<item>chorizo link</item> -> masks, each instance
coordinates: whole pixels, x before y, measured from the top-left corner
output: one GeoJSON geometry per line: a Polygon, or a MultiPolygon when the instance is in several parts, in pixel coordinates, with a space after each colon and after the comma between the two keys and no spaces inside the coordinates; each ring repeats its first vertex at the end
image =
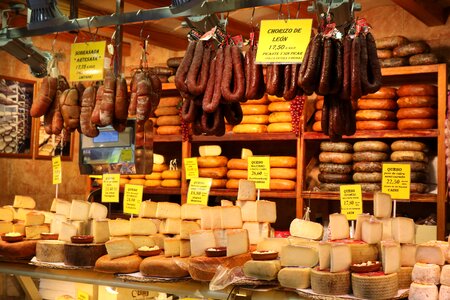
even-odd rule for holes
{"type": "Polygon", "coordinates": [[[137,83],[137,100],[136,115],[136,119],[138,123],[145,123],[149,117],[151,113],[151,102],[150,95],[152,91],[152,87],[150,81],[148,80],[142,80],[137,83]]]}
{"type": "Polygon", "coordinates": [[[114,114],[115,90],[115,86],[116,82],[113,71],[107,71],[104,82],[104,91],[100,107],[100,120],[101,126],[105,126],[112,125],[113,118],[114,114]]]}
{"type": "Polygon", "coordinates": [[[212,97],[211,103],[214,103],[214,105],[219,104],[222,98],[221,85],[223,77],[224,69],[224,49],[220,47],[217,51],[215,59],[215,68],[214,87],[214,91],[212,97]]]}
{"type": "Polygon", "coordinates": [[[254,66],[253,47],[251,47],[247,52],[245,56],[245,64],[244,62],[246,88],[245,99],[247,100],[251,99],[255,99],[254,97],[256,96],[257,90],[258,87],[254,84],[256,79],[253,73],[252,73],[254,70],[253,66],[254,66]]]}
{"type": "Polygon", "coordinates": [[[134,73],[132,78],[130,87],[131,89],[130,102],[128,110],[128,114],[131,116],[135,116],[136,115],[137,97],[137,86],[138,82],[145,79],[147,75],[141,70],[139,70],[134,73]]]}
{"type": "Polygon", "coordinates": [[[274,66],[275,65],[271,64],[267,66],[266,71],[266,90],[267,94],[272,95],[276,94],[276,87],[274,86],[274,82],[272,78],[274,74],[274,66]]]}
{"type": "Polygon", "coordinates": [[[206,87],[208,75],[210,59],[211,55],[211,50],[208,48],[205,49],[204,41],[198,41],[195,49],[193,59],[187,75],[186,82],[187,87],[190,94],[196,96],[204,93],[206,87]]]}
{"type": "MultiPolygon", "coordinates": [[[[263,66],[260,64],[253,63],[253,71],[250,73],[254,74],[252,75],[254,83],[251,83],[257,86],[257,92],[254,98],[252,99],[261,99],[264,95],[266,91],[266,86],[264,80],[263,66]]],[[[252,49],[254,59],[256,59],[257,49],[255,46],[252,49]]]]}
{"type": "Polygon", "coordinates": [[[216,84],[215,79],[216,74],[215,68],[216,70],[216,60],[213,60],[210,65],[209,75],[208,82],[203,98],[202,103],[202,107],[203,111],[210,113],[216,110],[220,102],[220,98],[216,99],[218,101],[214,102],[213,101],[213,97],[216,84]]]}
{"type": "Polygon", "coordinates": [[[177,70],[175,77],[175,84],[177,88],[180,92],[187,93],[188,93],[188,89],[186,83],[186,78],[193,60],[194,51],[197,43],[195,41],[191,41],[188,46],[184,57],[180,65],[177,70]]]}
{"type": "Polygon", "coordinates": [[[225,117],[225,118],[230,125],[236,125],[240,124],[243,118],[243,112],[241,107],[239,103],[237,102],[232,102],[234,103],[225,104],[221,105],[223,113],[225,117]]]}
{"type": "Polygon", "coordinates": [[[334,40],[334,45],[335,59],[331,67],[333,72],[331,74],[330,80],[332,81],[329,92],[331,94],[335,94],[339,93],[342,87],[343,75],[343,46],[341,41],[339,40],[334,40]]]}
{"type": "Polygon", "coordinates": [[[342,83],[342,87],[340,93],[340,99],[347,100],[349,100],[351,96],[351,65],[352,39],[348,36],[347,35],[344,39],[343,46],[343,68],[342,83]]]}
{"type": "Polygon", "coordinates": [[[55,98],[57,87],[57,78],[47,76],[43,80],[41,84],[37,98],[33,102],[30,111],[30,115],[33,117],[40,117],[44,115],[47,111],[55,98]]]}
{"type": "Polygon", "coordinates": [[[303,77],[304,79],[305,74],[308,64],[314,39],[312,39],[308,44],[307,48],[304,55],[303,60],[300,67],[298,79],[297,83],[298,87],[302,87],[303,77]]]}
{"type": "Polygon", "coordinates": [[[320,80],[318,88],[316,92],[319,95],[324,95],[328,94],[330,90],[331,78],[332,61],[334,57],[334,47],[332,38],[325,38],[323,48],[323,53],[318,54],[322,56],[322,62],[321,69],[320,80]]]}
{"type": "Polygon", "coordinates": [[[320,74],[322,62],[323,35],[319,33],[315,36],[309,57],[308,61],[308,65],[306,66],[306,70],[303,77],[301,86],[303,90],[304,90],[306,94],[311,94],[315,91],[320,79],[320,74]]]}
{"type": "Polygon", "coordinates": [[[204,112],[201,116],[201,120],[202,130],[206,135],[214,135],[219,127],[221,117],[223,120],[223,116],[219,105],[219,108],[213,113],[208,113],[204,112]]]}
{"type": "Polygon", "coordinates": [[[329,96],[328,95],[324,97],[324,100],[322,108],[322,115],[321,124],[322,130],[324,133],[324,134],[328,135],[329,124],[330,102],[329,96]]]}
{"type": "Polygon", "coordinates": [[[104,87],[103,85],[99,87],[96,94],[96,97],[94,109],[91,116],[91,122],[96,125],[101,125],[100,118],[100,108],[103,96],[104,91],[104,87]]]}
{"type": "Polygon", "coordinates": [[[367,70],[367,75],[368,79],[365,86],[362,88],[368,93],[374,93],[379,90],[382,84],[382,79],[381,68],[379,60],[377,56],[377,52],[376,47],[375,40],[372,34],[370,32],[366,34],[367,50],[368,59],[367,70]]]}
{"type": "Polygon", "coordinates": [[[194,104],[194,100],[190,97],[184,99],[181,110],[182,118],[185,122],[190,123],[194,122],[195,116],[194,112],[196,108],[196,105],[194,104]]]}
{"type": "Polygon", "coordinates": [[[242,55],[239,48],[236,46],[231,46],[227,45],[225,48],[224,57],[224,73],[221,84],[221,88],[222,96],[226,101],[230,102],[243,101],[245,94],[245,82],[243,66],[242,59],[242,55]],[[233,79],[234,83],[233,89],[231,89],[231,85],[233,79]]]}
{"type": "Polygon", "coordinates": [[[360,98],[362,94],[361,85],[361,75],[360,71],[361,69],[360,65],[361,47],[361,36],[356,36],[352,42],[351,65],[351,99],[356,100],[360,98]]]}

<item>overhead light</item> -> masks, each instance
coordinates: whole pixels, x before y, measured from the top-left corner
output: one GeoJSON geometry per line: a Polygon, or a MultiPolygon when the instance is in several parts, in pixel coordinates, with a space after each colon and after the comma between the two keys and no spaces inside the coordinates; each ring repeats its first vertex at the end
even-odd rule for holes
{"type": "Polygon", "coordinates": [[[27,5],[31,11],[29,17],[28,26],[27,24],[28,29],[37,29],[45,27],[49,27],[59,25],[64,23],[68,20],[66,16],[63,15],[57,6],[57,0],[27,0],[27,5]]]}

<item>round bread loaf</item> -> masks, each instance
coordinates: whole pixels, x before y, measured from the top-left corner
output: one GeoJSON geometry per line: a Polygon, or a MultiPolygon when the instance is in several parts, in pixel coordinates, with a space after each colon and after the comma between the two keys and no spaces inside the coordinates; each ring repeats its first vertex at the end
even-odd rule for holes
{"type": "Polygon", "coordinates": [[[397,125],[399,130],[414,129],[431,129],[436,128],[437,124],[437,120],[435,119],[401,119],[403,120],[399,120],[397,125]]]}
{"type": "Polygon", "coordinates": [[[232,130],[233,133],[266,133],[267,131],[267,127],[266,125],[250,124],[237,124],[239,125],[235,125],[232,130]]]}
{"type": "Polygon", "coordinates": [[[282,123],[272,123],[267,126],[267,131],[270,133],[275,133],[288,132],[292,132],[292,123],[290,122],[286,122],[282,123]]]}
{"type": "Polygon", "coordinates": [[[417,54],[410,57],[409,58],[409,64],[413,66],[416,65],[425,65],[436,64],[438,63],[438,59],[435,54],[431,53],[424,53],[422,54],[417,54]]]}
{"type": "Polygon", "coordinates": [[[379,59],[380,65],[382,68],[397,67],[403,66],[407,66],[409,62],[408,63],[408,58],[404,57],[391,57],[393,58],[379,59]]]}
{"type": "Polygon", "coordinates": [[[217,179],[225,178],[228,170],[227,167],[213,167],[207,168],[199,167],[198,170],[199,177],[201,177],[217,179]]]}
{"type": "Polygon", "coordinates": [[[357,183],[376,183],[381,182],[382,178],[382,173],[380,172],[357,172],[353,174],[353,181],[357,183]]]}
{"type": "Polygon", "coordinates": [[[318,110],[322,110],[324,101],[323,99],[317,99],[315,103],[315,109],[318,110]]]}
{"type": "Polygon", "coordinates": [[[169,126],[161,126],[157,127],[156,132],[159,135],[177,135],[181,134],[181,126],[171,126],[167,125],[169,126]]]}
{"type": "Polygon", "coordinates": [[[268,124],[269,122],[269,116],[267,115],[243,115],[243,116],[242,120],[240,124],[268,124]]]}
{"type": "Polygon", "coordinates": [[[318,179],[320,182],[327,183],[346,183],[351,182],[352,177],[348,174],[343,174],[325,173],[319,173],[318,175],[318,179]]]}
{"type": "Polygon", "coordinates": [[[394,111],[384,110],[358,110],[356,113],[356,120],[358,121],[379,120],[395,120],[396,115],[394,111]]]}
{"type": "Polygon", "coordinates": [[[391,150],[394,151],[428,151],[428,147],[424,143],[415,141],[401,140],[400,140],[393,142],[391,145],[391,150]]]}
{"type": "Polygon", "coordinates": [[[100,257],[95,263],[95,271],[106,273],[131,273],[139,271],[140,264],[143,262],[142,258],[137,255],[133,255],[112,259],[107,254],[100,257]]]}
{"type": "Polygon", "coordinates": [[[396,89],[394,88],[386,87],[382,87],[376,92],[371,94],[365,95],[360,98],[365,99],[392,99],[396,98],[397,94],[396,93],[396,89]]]}
{"type": "Polygon", "coordinates": [[[313,123],[312,130],[316,132],[322,132],[321,121],[317,121],[313,123]]]}
{"type": "Polygon", "coordinates": [[[389,145],[383,142],[379,141],[358,141],[360,142],[356,142],[353,146],[353,150],[356,152],[371,151],[388,152],[389,150],[389,145]]]}
{"type": "Polygon", "coordinates": [[[415,107],[411,108],[400,108],[397,112],[397,119],[429,119],[436,118],[437,114],[437,109],[436,109],[429,107],[415,107]]]}
{"type": "Polygon", "coordinates": [[[327,152],[321,152],[319,155],[319,161],[322,163],[331,163],[344,164],[348,164],[352,162],[353,160],[353,155],[350,153],[327,152]]]}
{"type": "Polygon", "coordinates": [[[410,183],[410,192],[413,193],[424,193],[428,192],[428,185],[423,183],[410,183]]]}
{"type": "Polygon", "coordinates": [[[380,183],[360,183],[362,192],[370,193],[371,192],[381,191],[382,188],[380,183]]]}
{"type": "Polygon", "coordinates": [[[437,88],[435,85],[423,84],[410,84],[408,85],[403,85],[399,87],[397,91],[397,95],[400,97],[411,96],[437,96],[437,88]]]}
{"type": "Polygon", "coordinates": [[[382,170],[382,163],[380,162],[355,162],[353,165],[353,171],[356,172],[381,172],[382,170]]]}
{"type": "Polygon", "coordinates": [[[227,157],[223,156],[209,156],[205,157],[197,157],[197,163],[199,168],[211,168],[226,167],[228,162],[228,161],[227,157]]]}
{"type": "Polygon", "coordinates": [[[317,121],[321,121],[322,117],[322,110],[317,110],[314,115],[314,120],[317,121]]]}
{"type": "Polygon", "coordinates": [[[412,42],[405,45],[402,45],[397,47],[393,49],[393,56],[396,57],[407,57],[413,55],[430,52],[430,48],[428,44],[422,41],[415,41],[417,42],[412,42]]]}
{"type": "Polygon", "coordinates": [[[352,165],[346,164],[323,163],[322,163],[320,163],[319,166],[319,170],[321,173],[325,173],[344,174],[348,174],[352,172],[352,165]]]}
{"type": "Polygon", "coordinates": [[[189,258],[171,257],[164,257],[164,255],[157,255],[159,256],[148,257],[144,259],[140,265],[139,269],[143,276],[148,276],[168,278],[180,278],[184,277],[189,276],[189,272],[187,270],[189,258]]]}
{"type": "Polygon", "coordinates": [[[423,172],[417,172],[411,171],[410,175],[411,179],[411,182],[424,183],[426,183],[427,179],[427,174],[423,172]]]}
{"type": "Polygon", "coordinates": [[[271,112],[289,112],[290,110],[290,101],[285,101],[281,102],[273,102],[269,104],[268,109],[271,112]]]}
{"type": "Polygon", "coordinates": [[[344,142],[332,142],[324,141],[326,142],[321,142],[320,146],[320,150],[324,152],[334,152],[345,153],[349,153],[353,152],[353,147],[350,143],[344,142]]]}
{"type": "Polygon", "coordinates": [[[292,117],[290,112],[274,112],[269,115],[269,122],[272,123],[281,123],[290,122],[292,121],[292,117]]]}
{"type": "Polygon", "coordinates": [[[377,120],[379,121],[357,121],[356,124],[357,130],[387,130],[396,129],[397,125],[398,124],[394,121],[383,121],[377,120]]]}
{"type": "Polygon", "coordinates": [[[243,115],[268,115],[268,106],[266,105],[245,105],[241,107],[242,109],[243,115]]]}
{"type": "Polygon", "coordinates": [[[424,152],[420,151],[395,151],[393,152],[392,152],[390,157],[392,161],[411,161],[428,162],[428,158],[424,152]]]}
{"type": "Polygon", "coordinates": [[[392,58],[393,56],[392,50],[382,49],[378,49],[377,52],[377,57],[380,59],[392,58]]]}
{"type": "Polygon", "coordinates": [[[437,105],[437,97],[433,96],[406,96],[402,97],[397,100],[397,104],[399,108],[420,107],[432,107],[437,105]]]}
{"type": "Polygon", "coordinates": [[[375,151],[365,151],[361,152],[355,152],[353,155],[353,161],[358,162],[378,162],[387,161],[389,157],[387,153],[375,151]]]}
{"type": "Polygon", "coordinates": [[[179,115],[165,115],[158,117],[156,123],[157,126],[174,126],[181,125],[181,119],[179,115]]]}
{"type": "Polygon", "coordinates": [[[357,102],[357,108],[361,110],[394,110],[397,108],[397,104],[395,100],[389,99],[359,99],[357,102]]]}

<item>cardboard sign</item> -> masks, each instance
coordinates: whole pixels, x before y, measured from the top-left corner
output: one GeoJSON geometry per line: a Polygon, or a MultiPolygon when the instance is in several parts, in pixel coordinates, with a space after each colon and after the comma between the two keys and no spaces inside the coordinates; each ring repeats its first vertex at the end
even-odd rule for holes
{"type": "Polygon", "coordinates": [[[191,158],[184,158],[184,163],[186,175],[186,179],[188,180],[190,179],[199,177],[198,166],[197,158],[195,157],[191,158]]]}
{"type": "Polygon", "coordinates": [[[120,180],[120,174],[103,174],[102,191],[102,202],[107,203],[117,203],[119,202],[120,180]]]}
{"type": "Polygon", "coordinates": [[[103,80],[104,61],[105,53],[106,41],[100,41],[98,42],[90,42],[76,43],[71,45],[70,70],[70,81],[92,81],[103,80]]]}
{"type": "Polygon", "coordinates": [[[143,196],[143,186],[141,185],[127,184],[125,185],[124,194],[123,209],[124,213],[131,214],[139,214],[140,208],[142,202],[143,196]]]}
{"type": "Polygon", "coordinates": [[[256,61],[258,63],[277,63],[284,64],[301,63],[310,40],[312,23],[312,19],[292,19],[290,20],[262,20],[257,52],[256,61]]]}
{"type": "Polygon", "coordinates": [[[62,173],[61,156],[57,155],[59,156],[53,156],[52,159],[53,181],[53,184],[61,184],[62,182],[62,173]]]}
{"type": "Polygon", "coordinates": [[[383,163],[382,170],[382,192],[386,193],[391,195],[392,199],[399,200],[410,200],[410,180],[411,168],[410,164],[406,163],[383,163]]]}
{"type": "Polygon", "coordinates": [[[208,203],[208,198],[210,189],[212,182],[212,178],[192,178],[190,181],[187,198],[187,203],[194,204],[201,204],[206,206],[208,203]]]}
{"type": "Polygon", "coordinates": [[[270,160],[268,156],[249,156],[248,159],[248,180],[254,181],[257,189],[270,189],[270,160]]]}
{"type": "Polygon", "coordinates": [[[341,213],[345,215],[348,220],[356,220],[358,215],[362,214],[363,210],[362,206],[363,206],[362,198],[361,185],[357,184],[353,185],[340,185],[340,195],[341,213]]]}

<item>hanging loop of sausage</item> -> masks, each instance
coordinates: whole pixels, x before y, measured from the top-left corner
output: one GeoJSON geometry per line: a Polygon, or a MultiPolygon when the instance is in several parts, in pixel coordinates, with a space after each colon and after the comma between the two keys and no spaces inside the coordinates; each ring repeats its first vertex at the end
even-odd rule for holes
{"type": "MultiPolygon", "coordinates": [[[[365,73],[365,77],[361,79],[363,95],[364,94],[374,93],[380,89],[382,82],[382,77],[380,63],[378,59],[375,41],[373,35],[369,32],[365,36],[366,48],[366,54],[364,55],[361,49],[361,56],[367,56],[367,62],[364,66],[361,59],[361,69],[365,68],[364,73],[365,73]]],[[[360,71],[363,72],[363,70],[360,71]]]]}
{"type": "Polygon", "coordinates": [[[243,65],[242,56],[240,49],[236,46],[232,45],[226,45],[224,51],[224,65],[223,76],[221,84],[221,91],[223,99],[227,102],[245,101],[245,74],[243,65]]]}
{"type": "Polygon", "coordinates": [[[241,107],[239,103],[235,102],[233,103],[227,104],[223,104],[222,107],[223,113],[225,117],[225,118],[230,125],[236,125],[240,124],[243,118],[243,112],[241,107]]]}
{"type": "Polygon", "coordinates": [[[192,62],[187,75],[186,81],[186,85],[190,94],[196,96],[203,94],[205,91],[207,83],[209,68],[210,61],[211,57],[211,49],[205,45],[203,41],[198,41],[196,45],[192,62]]]}
{"type": "Polygon", "coordinates": [[[220,102],[220,98],[216,97],[216,98],[213,97],[217,83],[215,80],[216,74],[216,65],[217,59],[215,59],[211,62],[210,66],[208,82],[206,88],[203,98],[202,103],[202,107],[203,111],[210,113],[214,112],[217,108],[220,102]]]}
{"type": "Polygon", "coordinates": [[[194,53],[196,46],[197,43],[195,41],[191,41],[188,46],[184,57],[180,65],[177,70],[175,77],[175,84],[178,90],[182,95],[188,93],[188,88],[186,84],[187,75],[189,71],[191,64],[193,60],[194,53]]]}

